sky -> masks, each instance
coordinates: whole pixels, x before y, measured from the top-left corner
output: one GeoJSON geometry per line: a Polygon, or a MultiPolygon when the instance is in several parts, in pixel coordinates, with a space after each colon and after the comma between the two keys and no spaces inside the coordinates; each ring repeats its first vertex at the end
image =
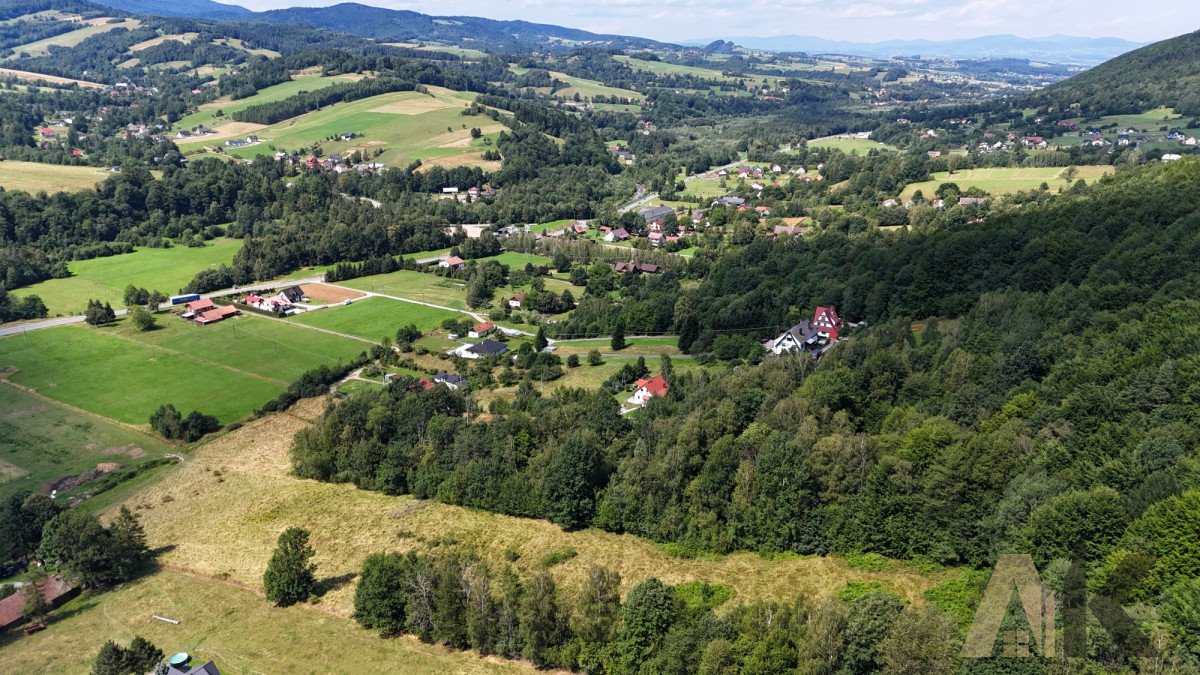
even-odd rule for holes
{"type": "MultiPolygon", "coordinates": [[[[438,15],[464,15],[498,19],[520,19],[606,33],[632,35],[670,41],[746,36],[813,35],[825,38],[869,42],[893,39],[954,39],[1006,33],[1032,38],[1056,34],[1092,37],[1118,37],[1145,43],[1200,29],[1200,3],[1195,0],[1157,0],[1144,4],[1127,0],[486,0],[355,0],[366,4],[438,15]]],[[[321,6],[335,4],[337,0],[217,0],[259,10],[296,6],[321,6]]]]}

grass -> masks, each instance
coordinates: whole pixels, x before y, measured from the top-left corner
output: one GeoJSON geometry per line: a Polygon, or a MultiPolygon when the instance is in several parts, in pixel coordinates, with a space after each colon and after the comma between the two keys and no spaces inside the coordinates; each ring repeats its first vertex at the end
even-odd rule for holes
{"type": "Polygon", "coordinates": [[[99,18],[89,20],[90,25],[45,39],[12,48],[14,53],[5,60],[17,59],[23,53],[33,57],[49,55],[49,47],[55,46],[70,48],[77,46],[88,38],[119,28],[134,29],[140,26],[141,22],[136,19],[129,19],[111,22],[109,18],[99,18]]]}
{"type": "MultiPolygon", "coordinates": [[[[265,127],[256,128],[255,132],[264,141],[257,145],[229,150],[228,155],[245,159],[261,155],[271,155],[278,149],[297,150],[319,144],[327,155],[337,153],[345,154],[357,150],[385,150],[375,161],[392,166],[406,165],[414,160],[449,166],[473,164],[498,168],[498,163],[484,163],[481,155],[506,127],[485,117],[463,117],[460,112],[474,96],[431,87],[431,94],[412,92],[397,92],[334,105],[265,127]],[[363,136],[349,141],[327,140],[344,132],[354,132],[363,136]],[[479,127],[484,135],[474,140],[469,133],[472,127],[479,127]]],[[[218,144],[212,139],[199,138],[183,147],[194,148],[218,144]]]]}
{"type": "Polygon", "coordinates": [[[1081,127],[1094,126],[1104,127],[1115,123],[1122,130],[1131,127],[1149,132],[1154,132],[1165,126],[1170,127],[1183,117],[1170,108],[1157,108],[1138,114],[1117,115],[1103,116],[1094,121],[1085,122],[1081,127]]]}
{"type": "Polygon", "coordinates": [[[480,260],[489,260],[494,261],[512,268],[523,268],[527,264],[532,264],[535,266],[549,266],[553,262],[550,258],[538,255],[512,252],[504,252],[504,253],[480,260]]]}
{"type": "MultiPolygon", "coordinates": [[[[627,346],[617,354],[625,356],[652,355],[656,356],[663,353],[678,354],[678,338],[674,336],[662,336],[660,337],[650,337],[630,338],[626,340],[627,346]]],[[[597,349],[604,353],[612,353],[610,338],[571,340],[555,342],[558,348],[555,352],[562,355],[577,354],[585,354],[593,349],[597,349]]]]}
{"type": "Polygon", "coordinates": [[[0,448],[0,500],[21,491],[35,491],[48,481],[68,475],[76,475],[102,462],[118,462],[127,466],[159,457],[169,449],[161,440],[100,418],[53,403],[8,385],[0,386],[0,448]],[[19,469],[15,476],[12,467],[19,469]]]}
{"type": "MultiPolygon", "coordinates": [[[[331,76],[310,75],[296,77],[290,81],[267,87],[248,97],[234,101],[226,97],[201,105],[198,110],[175,123],[174,129],[190,129],[198,125],[215,126],[230,120],[231,113],[256,105],[280,101],[303,91],[316,91],[340,82],[351,82],[353,78],[342,76],[331,76]],[[224,117],[216,117],[215,113],[219,110],[224,113],[224,117]]],[[[179,141],[180,146],[185,148],[190,144],[201,143],[205,140],[201,138],[190,142],[183,140],[179,141]]]]}
{"type": "Polygon", "coordinates": [[[394,339],[398,327],[413,324],[423,333],[435,329],[443,320],[463,318],[460,313],[384,298],[375,297],[356,301],[347,306],[336,306],[295,316],[292,320],[296,322],[338,332],[349,334],[372,340],[379,340],[385,336],[394,339]]]}
{"type": "Polygon", "coordinates": [[[242,244],[240,239],[215,239],[202,249],[179,246],[168,248],[140,248],[131,253],[72,262],[68,266],[73,276],[61,279],[52,279],[14,291],[15,296],[36,294],[45,302],[51,314],[81,314],[90,298],[119,305],[123,300],[124,288],[129,284],[172,295],[189,282],[198,271],[230,263],[242,244]]]}
{"type": "MultiPolygon", "coordinates": [[[[991,195],[1003,195],[1025,190],[1038,189],[1043,182],[1048,184],[1052,190],[1062,187],[1069,187],[1070,183],[1062,178],[1065,168],[1057,167],[1046,168],[990,168],[963,170],[951,175],[947,172],[935,173],[933,180],[910,184],[901,192],[901,199],[908,199],[919,189],[928,198],[932,197],[938,186],[948,182],[957,184],[960,189],[978,188],[991,195]]],[[[1075,180],[1081,179],[1091,182],[1113,172],[1112,166],[1079,166],[1075,180]]]]}
{"type": "Polygon", "coordinates": [[[400,270],[389,274],[369,276],[338,283],[340,285],[360,290],[375,292],[461,310],[467,310],[465,283],[431,274],[406,270],[400,270]]]}
{"type": "Polygon", "coordinates": [[[535,673],[533,666],[495,659],[481,659],[468,652],[456,652],[407,637],[383,640],[377,633],[360,628],[353,620],[328,613],[322,605],[277,608],[252,592],[221,582],[166,569],[101,595],[75,598],[54,613],[48,629],[27,637],[11,630],[0,642],[6,671],[17,673],[50,672],[88,673],[101,646],[110,638],[127,647],[135,634],[145,637],[169,655],[184,650],[193,656],[193,666],[212,658],[222,673],[312,672],[335,662],[339,672],[400,672],[421,675],[445,674],[535,673]],[[155,613],[180,620],[175,626],[151,618],[155,613]]]}
{"type": "Polygon", "coordinates": [[[99,83],[58,76],[44,74],[40,73],[3,68],[0,68],[0,76],[7,77],[12,77],[23,81],[36,82],[42,81],[54,84],[76,84],[84,88],[93,88],[102,89],[106,86],[99,83]]]}
{"type": "MultiPolygon", "coordinates": [[[[549,522],[512,517],[361,490],[349,484],[333,484],[297,479],[289,474],[288,450],[292,435],[320,412],[324,401],[310,399],[287,413],[265,417],[197,448],[194,459],[174,469],[167,478],[136,495],[129,505],[139,509],[151,548],[174,545],[161,561],[204,576],[226,575],[233,582],[257,589],[279,532],[293,524],[310,529],[320,577],[356,573],[366,555],[378,551],[430,550],[435,541],[457,541],[459,546],[501,566],[509,550],[519,551],[517,567],[527,574],[542,570],[541,561],[554,552],[574,550],[578,555],[554,565],[551,571],[569,595],[577,591],[591,565],[605,565],[621,573],[623,590],[651,575],[671,584],[700,581],[726,586],[747,602],[765,598],[792,600],[797,594],[829,596],[850,581],[880,581],[918,604],[925,590],[942,580],[944,573],[923,574],[904,568],[882,572],[851,570],[841,558],[787,556],[773,561],[752,553],[691,559],[672,557],[653,544],[630,535],[619,535],[592,530],[565,532],[549,522]],[[221,483],[206,468],[222,470],[221,483]]],[[[345,616],[352,612],[353,584],[334,590],[322,599],[321,608],[345,616]]]]}
{"type": "Polygon", "coordinates": [[[869,139],[849,138],[834,136],[809,140],[807,145],[812,148],[838,149],[848,154],[866,154],[873,149],[877,150],[894,151],[898,149],[893,146],[869,139]]]}
{"type": "Polygon", "coordinates": [[[487,53],[478,50],[453,46],[437,44],[428,44],[397,42],[395,43],[382,43],[388,46],[393,46],[432,52],[439,52],[452,54],[469,59],[483,59],[488,57],[487,53]]]}
{"type": "Polygon", "coordinates": [[[89,166],[58,165],[14,160],[0,161],[0,186],[7,190],[19,190],[34,194],[44,190],[49,193],[62,192],[75,192],[94,188],[97,183],[103,180],[109,175],[105,169],[89,166]]]}
{"type": "Polygon", "coordinates": [[[250,315],[203,327],[168,315],[160,315],[160,330],[139,333],[123,319],[115,326],[97,329],[76,324],[0,339],[0,367],[17,367],[10,380],[58,401],[128,424],[146,424],[151,413],[161,405],[170,402],[182,411],[200,410],[226,423],[244,418],[306,371],[318,365],[349,360],[364,350],[364,343],[250,315]]]}

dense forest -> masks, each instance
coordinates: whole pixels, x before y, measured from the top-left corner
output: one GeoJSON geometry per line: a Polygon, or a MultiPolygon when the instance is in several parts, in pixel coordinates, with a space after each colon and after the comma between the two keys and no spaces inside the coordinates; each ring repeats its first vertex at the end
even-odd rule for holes
{"type": "Polygon", "coordinates": [[[658,365],[671,384],[669,397],[652,401],[636,419],[620,417],[615,400],[602,392],[563,391],[544,397],[525,387],[512,403],[495,406],[489,421],[466,422],[462,396],[445,390],[409,391],[404,382],[336,404],[293,444],[296,474],[513,514],[549,519],[566,528],[597,527],[674,543],[686,551],[865,552],[985,568],[1003,551],[1030,552],[1042,566],[1066,557],[1082,542],[1090,576],[1097,585],[1127,572],[1125,562],[1139,556],[1150,561],[1125,591],[1152,609],[1200,573],[1200,548],[1195,539],[1200,496],[1190,372],[1200,327],[1200,307],[1188,290],[1197,282],[1195,213],[1200,164],[1184,163],[1133,171],[1050,203],[990,215],[984,224],[891,240],[869,235],[771,243],[759,240],[715,262],[699,287],[676,302],[675,316],[695,318],[705,330],[787,323],[817,303],[833,302],[872,324],[818,362],[792,356],[713,375],[674,374],[668,358],[658,365]]]}

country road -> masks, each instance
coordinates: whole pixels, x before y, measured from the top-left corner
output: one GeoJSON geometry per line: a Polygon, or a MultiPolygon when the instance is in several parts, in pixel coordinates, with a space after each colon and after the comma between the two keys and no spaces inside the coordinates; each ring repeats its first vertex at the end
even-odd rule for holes
{"type": "MultiPolygon", "coordinates": [[[[48,328],[84,322],[84,315],[56,317],[13,325],[0,326],[0,338],[48,328]]],[[[282,285],[298,285],[323,282],[323,276],[315,276],[298,279],[263,283],[222,290],[201,295],[206,298],[214,298],[254,291],[277,288],[282,285]]],[[[128,313],[125,308],[113,310],[118,317],[128,313]]],[[[160,310],[169,309],[173,306],[167,302],[159,306],[160,310]]]]}

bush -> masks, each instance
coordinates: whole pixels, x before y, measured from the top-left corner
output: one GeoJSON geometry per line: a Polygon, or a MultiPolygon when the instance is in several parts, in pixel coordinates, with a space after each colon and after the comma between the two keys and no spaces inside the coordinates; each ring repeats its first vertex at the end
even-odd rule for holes
{"type": "Polygon", "coordinates": [[[541,563],[542,567],[547,569],[570,560],[576,557],[579,553],[574,549],[566,549],[551,552],[542,558],[541,563]]]}
{"type": "Polygon", "coordinates": [[[309,562],[315,552],[309,544],[309,532],[303,529],[292,527],[284,531],[277,540],[277,547],[270,560],[263,577],[264,586],[267,598],[279,606],[287,606],[307,599],[315,590],[315,565],[309,562]]]}

